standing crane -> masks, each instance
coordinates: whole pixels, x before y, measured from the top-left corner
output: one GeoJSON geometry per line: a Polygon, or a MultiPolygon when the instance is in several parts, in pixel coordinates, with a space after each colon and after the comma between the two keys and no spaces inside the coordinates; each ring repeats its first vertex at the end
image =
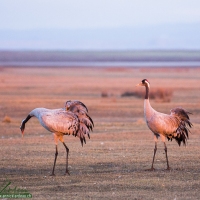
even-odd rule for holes
{"type": "Polygon", "coordinates": [[[181,141],[185,146],[188,138],[189,128],[191,128],[192,124],[188,115],[191,114],[183,109],[184,108],[175,108],[170,111],[170,115],[158,112],[152,108],[149,99],[150,82],[146,79],[144,79],[136,86],[143,86],[146,88],[146,92],[144,102],[144,117],[146,121],[147,125],[152,132],[153,132],[154,136],[155,145],[153,158],[152,165],[150,169],[150,170],[154,170],[153,164],[154,164],[155,155],[157,150],[157,141],[159,136],[160,136],[162,141],[164,144],[165,156],[166,154],[167,170],[169,170],[170,169],[168,160],[167,151],[167,147],[165,142],[165,138],[169,140],[175,139],[179,146],[181,145],[181,141]]]}
{"type": "Polygon", "coordinates": [[[94,125],[93,121],[89,115],[88,114],[88,110],[87,108],[82,102],[78,101],[70,101],[72,100],[65,102],[65,108],[63,109],[52,109],[40,108],[36,108],[30,112],[26,118],[26,119],[22,120],[21,126],[20,128],[22,133],[22,137],[24,135],[25,125],[30,118],[32,117],[36,117],[44,128],[53,133],[56,149],[54,163],[52,172],[52,176],[56,174],[54,173],[58,151],[57,144],[58,146],[58,140],[60,140],[63,144],[66,150],[66,170],[65,174],[69,174],[68,165],[68,161],[69,149],[65,143],[63,137],[65,135],[71,135],[79,137],[82,145],[83,147],[83,141],[86,145],[85,133],[86,135],[87,133],[89,140],[90,138],[89,132],[93,129],[94,125]]]}

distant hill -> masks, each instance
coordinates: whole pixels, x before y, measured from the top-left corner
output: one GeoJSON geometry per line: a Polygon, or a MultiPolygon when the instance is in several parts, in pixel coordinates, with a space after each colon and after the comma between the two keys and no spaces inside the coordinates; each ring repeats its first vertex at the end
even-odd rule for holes
{"type": "Polygon", "coordinates": [[[153,26],[139,27],[140,26],[132,28],[127,27],[104,29],[84,29],[71,30],[55,29],[51,30],[45,29],[41,30],[0,30],[0,50],[69,50],[67,51],[76,50],[149,50],[200,50],[200,23],[190,24],[184,23],[186,24],[165,24],[153,26]]]}

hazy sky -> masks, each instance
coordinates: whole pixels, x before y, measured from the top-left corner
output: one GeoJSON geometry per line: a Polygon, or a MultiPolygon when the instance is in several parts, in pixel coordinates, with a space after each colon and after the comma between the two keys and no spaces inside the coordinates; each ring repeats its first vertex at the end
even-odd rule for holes
{"type": "Polygon", "coordinates": [[[89,28],[122,27],[128,26],[128,27],[169,23],[177,23],[186,22],[190,23],[195,22],[200,22],[200,0],[0,0],[0,29],[27,29],[50,28],[61,28],[70,29],[89,28]]]}
{"type": "Polygon", "coordinates": [[[0,49],[51,49],[83,50],[126,49],[200,49],[200,0],[0,0],[0,49]]]}

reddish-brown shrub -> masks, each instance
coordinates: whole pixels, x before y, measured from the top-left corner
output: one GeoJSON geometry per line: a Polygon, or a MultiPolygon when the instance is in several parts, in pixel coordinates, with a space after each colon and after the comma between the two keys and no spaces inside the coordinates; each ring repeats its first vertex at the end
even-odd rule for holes
{"type": "MultiPolygon", "coordinates": [[[[154,99],[158,101],[165,102],[170,102],[173,95],[173,90],[169,88],[154,88],[150,90],[149,97],[150,99],[154,99]]],[[[136,89],[135,91],[127,91],[121,94],[122,97],[126,97],[129,96],[127,97],[134,96],[140,98],[144,98],[145,94],[145,91],[140,89],[136,89]]]]}
{"type": "Polygon", "coordinates": [[[101,94],[101,97],[105,98],[109,96],[107,92],[105,91],[104,90],[101,94]]]}

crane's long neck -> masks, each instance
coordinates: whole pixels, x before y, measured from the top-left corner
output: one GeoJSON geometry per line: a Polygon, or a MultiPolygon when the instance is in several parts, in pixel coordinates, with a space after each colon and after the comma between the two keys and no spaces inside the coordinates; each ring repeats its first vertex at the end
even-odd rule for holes
{"type": "Polygon", "coordinates": [[[155,111],[154,110],[151,106],[149,99],[149,91],[150,87],[148,83],[146,86],[145,84],[146,92],[144,102],[144,115],[146,120],[148,121],[148,119],[150,119],[152,115],[153,115],[155,111]]]}
{"type": "Polygon", "coordinates": [[[149,99],[149,85],[145,85],[146,90],[145,99],[149,99]]]}
{"type": "Polygon", "coordinates": [[[33,110],[32,110],[24,120],[22,120],[21,127],[20,128],[23,136],[25,128],[25,124],[29,121],[30,118],[34,116],[38,118],[39,118],[40,112],[44,110],[48,110],[44,108],[37,108],[33,110]]]}
{"type": "Polygon", "coordinates": [[[23,123],[26,123],[32,116],[29,114],[23,121],[23,123]]]}
{"type": "Polygon", "coordinates": [[[43,113],[47,112],[49,109],[43,108],[36,108],[32,110],[29,114],[32,118],[33,116],[39,119],[39,118],[42,114],[43,113]]]}
{"type": "Polygon", "coordinates": [[[33,117],[34,115],[37,119],[39,116],[39,111],[42,109],[38,108],[36,108],[30,112],[29,115],[33,117]]]}
{"type": "Polygon", "coordinates": [[[30,118],[34,116],[38,118],[39,112],[38,114],[38,109],[37,108],[33,110],[28,114],[28,115],[23,121],[23,123],[26,123],[30,118]]]}

